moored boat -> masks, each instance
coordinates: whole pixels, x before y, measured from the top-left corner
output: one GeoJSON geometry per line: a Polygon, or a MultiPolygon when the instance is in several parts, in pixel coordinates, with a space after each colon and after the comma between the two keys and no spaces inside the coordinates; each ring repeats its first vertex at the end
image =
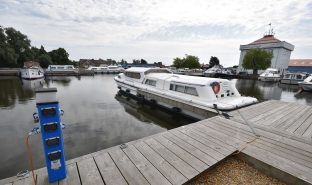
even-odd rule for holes
{"type": "Polygon", "coordinates": [[[115,77],[115,80],[119,89],[132,95],[141,97],[140,91],[145,91],[151,94],[158,95],[163,97],[163,101],[158,103],[170,108],[177,108],[183,111],[183,107],[175,107],[167,103],[173,100],[184,103],[191,106],[197,106],[213,109],[215,104],[219,110],[233,110],[238,108],[256,103],[258,99],[251,97],[245,97],[241,96],[235,87],[229,80],[221,79],[189,76],[181,75],[177,75],[166,69],[160,68],[131,68],[115,77]]]}
{"type": "Polygon", "coordinates": [[[21,76],[22,79],[31,80],[37,79],[44,78],[44,72],[42,68],[40,66],[38,62],[29,61],[24,63],[24,67],[20,70],[21,76]]]}
{"type": "Polygon", "coordinates": [[[280,82],[283,84],[298,85],[298,81],[299,82],[305,81],[304,80],[307,76],[307,74],[305,73],[297,73],[290,72],[286,73],[283,77],[280,82]]]}
{"type": "Polygon", "coordinates": [[[310,76],[306,78],[303,82],[298,82],[300,88],[301,88],[305,91],[312,91],[312,73],[310,76]]]}
{"type": "Polygon", "coordinates": [[[93,71],[95,72],[93,73],[108,73],[108,67],[103,67],[99,66],[101,67],[91,66],[87,69],[93,71]]]}
{"type": "Polygon", "coordinates": [[[270,82],[276,82],[280,81],[281,77],[280,72],[277,70],[279,69],[269,68],[264,71],[266,72],[264,72],[260,75],[258,79],[261,81],[270,82]]]}

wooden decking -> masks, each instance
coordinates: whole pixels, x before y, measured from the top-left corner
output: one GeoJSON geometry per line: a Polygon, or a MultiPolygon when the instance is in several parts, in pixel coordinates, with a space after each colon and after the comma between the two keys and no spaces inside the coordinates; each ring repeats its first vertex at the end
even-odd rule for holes
{"type": "MultiPolygon", "coordinates": [[[[253,126],[258,137],[253,133],[249,125],[245,123],[237,111],[231,112],[232,117],[228,119],[218,116],[151,136],[127,143],[123,146],[117,146],[67,161],[67,178],[55,183],[60,185],[79,184],[87,185],[114,184],[183,184],[194,178],[201,173],[234,153],[246,156],[261,163],[262,169],[285,180],[289,183],[312,183],[312,107],[277,101],[268,101],[241,109],[241,113],[253,126]]],[[[37,184],[41,185],[48,184],[47,179],[46,168],[36,170],[37,184]]],[[[32,178],[27,178],[19,180],[13,178],[0,181],[0,183],[17,184],[32,184],[32,178]]]]}

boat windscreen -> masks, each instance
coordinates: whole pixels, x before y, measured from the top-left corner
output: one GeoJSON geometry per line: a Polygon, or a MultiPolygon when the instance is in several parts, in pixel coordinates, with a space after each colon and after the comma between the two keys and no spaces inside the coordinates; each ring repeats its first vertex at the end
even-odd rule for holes
{"type": "Polygon", "coordinates": [[[152,73],[172,73],[168,70],[166,69],[150,69],[144,72],[145,75],[152,73]]]}

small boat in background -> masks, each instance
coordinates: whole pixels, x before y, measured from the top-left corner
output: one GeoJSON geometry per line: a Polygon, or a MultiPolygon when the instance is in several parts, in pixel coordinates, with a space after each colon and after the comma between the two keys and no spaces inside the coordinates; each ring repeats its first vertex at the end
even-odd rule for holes
{"type": "Polygon", "coordinates": [[[289,72],[285,74],[281,80],[282,85],[283,84],[298,85],[298,81],[299,82],[305,81],[303,80],[308,77],[307,73],[299,73],[289,72]]]}
{"type": "Polygon", "coordinates": [[[276,82],[280,81],[281,77],[280,73],[278,69],[270,68],[269,68],[264,71],[266,72],[264,72],[260,75],[258,79],[261,81],[270,82],[276,82]]]}
{"type": "Polygon", "coordinates": [[[306,78],[303,82],[298,82],[300,88],[301,88],[305,91],[312,91],[312,73],[310,76],[306,78]]]}
{"type": "Polygon", "coordinates": [[[31,80],[37,79],[44,78],[44,72],[42,68],[41,68],[39,62],[29,61],[24,63],[24,67],[21,69],[20,74],[21,72],[21,77],[22,79],[31,80]]]}
{"type": "Polygon", "coordinates": [[[77,69],[72,65],[49,65],[47,69],[46,70],[46,71],[50,71],[61,72],[77,71],[77,69]]]}
{"type": "Polygon", "coordinates": [[[107,67],[108,69],[108,73],[114,73],[112,74],[119,73],[121,72],[123,68],[120,66],[115,65],[111,65],[107,67]]]}
{"type": "Polygon", "coordinates": [[[103,67],[99,66],[101,67],[91,66],[87,69],[93,71],[95,72],[93,73],[108,73],[108,67],[103,67]]]}

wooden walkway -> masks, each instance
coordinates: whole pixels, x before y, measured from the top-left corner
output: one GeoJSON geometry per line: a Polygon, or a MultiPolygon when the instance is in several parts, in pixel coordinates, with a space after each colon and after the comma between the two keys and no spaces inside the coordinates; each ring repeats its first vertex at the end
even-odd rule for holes
{"type": "MultiPolygon", "coordinates": [[[[257,165],[274,175],[290,183],[312,183],[312,107],[277,101],[268,101],[259,104],[244,108],[240,110],[244,117],[254,126],[257,137],[236,111],[230,113],[233,117],[228,119],[218,116],[151,136],[127,143],[123,147],[117,146],[67,161],[67,178],[53,184],[66,185],[77,184],[90,185],[113,184],[111,185],[126,184],[134,185],[141,184],[183,184],[194,178],[201,173],[234,153],[249,157],[249,161],[261,161],[257,165]]],[[[0,184],[32,184],[32,177],[23,179],[7,179],[0,181],[0,184]]],[[[48,184],[47,179],[46,168],[36,170],[37,184],[41,185],[48,184]]]]}

